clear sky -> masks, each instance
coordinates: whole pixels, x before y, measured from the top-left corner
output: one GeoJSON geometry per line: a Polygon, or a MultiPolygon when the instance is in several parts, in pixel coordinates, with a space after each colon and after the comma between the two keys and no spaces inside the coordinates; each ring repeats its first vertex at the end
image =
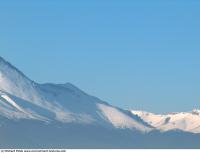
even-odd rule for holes
{"type": "Polygon", "coordinates": [[[156,112],[187,111],[200,107],[200,0],[168,0],[164,1],[154,0],[101,0],[97,1],[93,0],[34,0],[30,1],[24,0],[2,0],[0,3],[0,55],[24,72],[28,77],[40,83],[50,82],[59,83],[71,82],[88,93],[96,96],[114,105],[129,109],[138,109],[156,112]]]}

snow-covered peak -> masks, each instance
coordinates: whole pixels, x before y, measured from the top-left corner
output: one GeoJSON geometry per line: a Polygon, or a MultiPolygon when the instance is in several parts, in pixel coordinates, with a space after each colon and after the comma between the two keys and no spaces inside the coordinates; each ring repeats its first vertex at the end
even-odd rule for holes
{"type": "Polygon", "coordinates": [[[137,115],[146,122],[151,125],[157,129],[162,131],[177,130],[177,129],[180,130],[188,132],[196,133],[200,133],[200,110],[196,109],[191,112],[170,113],[166,114],[156,114],[147,112],[139,111],[130,111],[135,115],[137,115]]]}

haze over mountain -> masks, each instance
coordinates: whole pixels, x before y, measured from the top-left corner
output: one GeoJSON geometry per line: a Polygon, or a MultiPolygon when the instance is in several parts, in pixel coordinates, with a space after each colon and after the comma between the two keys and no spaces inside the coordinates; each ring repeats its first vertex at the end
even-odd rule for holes
{"type": "Polygon", "coordinates": [[[196,110],[190,113],[181,113],[165,115],[157,115],[150,113],[135,111],[129,111],[111,105],[95,97],[89,95],[79,89],[70,83],[62,84],[55,84],[51,83],[45,84],[39,84],[31,80],[16,68],[2,58],[0,56],[0,147],[3,148],[9,147],[10,148],[39,148],[43,147],[66,148],[163,148],[167,147],[176,148],[199,148],[200,146],[197,140],[200,140],[200,111],[196,110]],[[173,143],[176,136],[179,135],[179,142],[173,143]],[[183,137],[188,139],[183,141],[183,137]]]}

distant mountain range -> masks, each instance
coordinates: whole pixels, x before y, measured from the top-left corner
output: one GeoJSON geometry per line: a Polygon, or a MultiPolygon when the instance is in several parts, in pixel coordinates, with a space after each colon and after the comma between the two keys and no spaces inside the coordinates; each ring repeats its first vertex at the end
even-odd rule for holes
{"type": "Polygon", "coordinates": [[[131,111],[134,115],[138,115],[141,119],[150,125],[158,130],[163,131],[177,130],[181,130],[187,132],[196,133],[200,133],[200,110],[196,109],[192,110],[194,111],[188,112],[173,113],[162,115],[160,115],[142,111],[131,111]]]}
{"type": "Polygon", "coordinates": [[[193,110],[192,112],[168,114],[164,115],[158,115],[142,111],[131,111],[122,109],[111,105],[97,98],[87,94],[70,83],[62,84],[55,84],[51,83],[43,84],[39,84],[31,80],[16,68],[0,57],[0,148],[200,148],[200,110],[193,110]]]}

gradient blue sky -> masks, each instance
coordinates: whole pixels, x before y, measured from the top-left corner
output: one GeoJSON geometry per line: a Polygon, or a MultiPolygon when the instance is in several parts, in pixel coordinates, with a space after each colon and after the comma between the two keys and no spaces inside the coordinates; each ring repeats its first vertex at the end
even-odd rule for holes
{"type": "Polygon", "coordinates": [[[69,1],[61,0],[34,0],[30,1],[24,0],[2,0],[0,3],[0,55],[17,67],[32,79],[40,83],[49,82],[60,83],[71,82],[83,90],[104,100],[114,105],[129,109],[139,109],[156,112],[186,111],[200,107],[200,1],[196,0],[168,0],[164,1],[154,0],[140,0],[136,1],[128,0],[103,0],[99,1],[89,0],[80,1],[74,0],[69,1]]]}

